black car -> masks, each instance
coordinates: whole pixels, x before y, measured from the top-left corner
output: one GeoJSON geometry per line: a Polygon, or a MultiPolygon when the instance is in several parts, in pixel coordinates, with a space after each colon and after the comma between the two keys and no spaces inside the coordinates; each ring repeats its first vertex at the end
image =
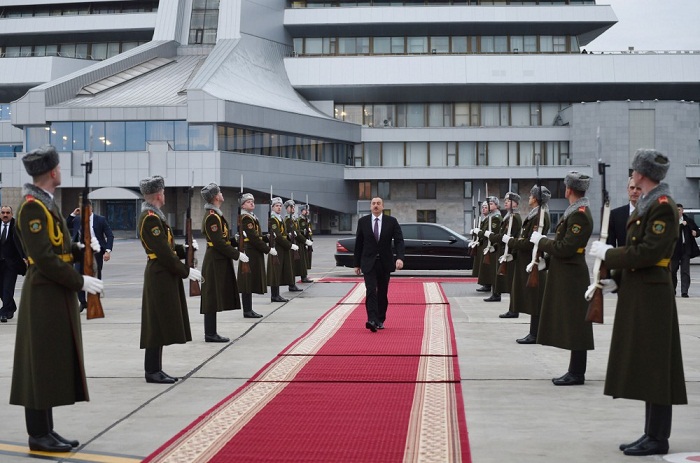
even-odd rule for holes
{"type": "MultiPolygon", "coordinates": [[[[472,268],[473,258],[468,255],[468,244],[470,240],[450,229],[441,225],[432,223],[403,223],[401,227],[405,243],[405,252],[404,269],[411,270],[467,270],[472,268]]],[[[341,239],[336,242],[335,265],[354,268],[354,256],[355,237],[341,239]]]]}

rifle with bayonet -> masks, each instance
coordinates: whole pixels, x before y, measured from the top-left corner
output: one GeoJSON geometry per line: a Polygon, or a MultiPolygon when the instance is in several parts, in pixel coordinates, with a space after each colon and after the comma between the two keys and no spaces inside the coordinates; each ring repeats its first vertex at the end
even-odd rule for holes
{"type": "MultiPolygon", "coordinates": [[[[271,249],[275,247],[277,238],[272,225],[273,219],[272,212],[273,188],[271,184],[270,191],[270,198],[268,206],[268,237],[269,245],[271,249]]],[[[278,255],[273,255],[275,256],[271,256],[271,261],[272,265],[279,266],[280,263],[278,255]]]]}
{"type": "MultiPolygon", "coordinates": [[[[539,287],[539,269],[541,261],[543,258],[542,254],[539,250],[539,243],[534,245],[532,253],[532,261],[526,268],[526,270],[529,274],[526,286],[532,288],[539,287]]],[[[533,231],[543,231],[546,211],[546,207],[543,203],[543,188],[541,183],[539,174],[540,160],[540,155],[539,153],[535,155],[536,165],[536,176],[538,188],[538,196],[537,200],[539,209],[538,224],[533,229],[533,231]]]]}
{"type": "MultiPolygon", "coordinates": [[[[490,255],[493,250],[493,246],[491,245],[490,241],[487,236],[485,236],[486,244],[483,251],[484,256],[482,262],[483,264],[490,265],[491,261],[490,255]]],[[[488,227],[487,229],[490,233],[492,230],[492,212],[490,208],[491,204],[490,198],[488,192],[488,183],[485,184],[486,194],[486,198],[488,210],[488,227]]]]}
{"type": "MultiPolygon", "coordinates": [[[[244,253],[245,251],[245,233],[242,227],[242,217],[241,212],[242,208],[243,186],[243,175],[241,175],[241,182],[239,198],[238,205],[237,224],[238,238],[238,248],[239,252],[244,253]]],[[[241,272],[244,274],[251,274],[250,266],[248,262],[242,262],[241,260],[240,264],[241,272]]]]}
{"type": "MultiPolygon", "coordinates": [[[[188,204],[186,212],[186,242],[187,246],[186,257],[186,265],[190,268],[196,268],[197,262],[195,256],[195,250],[192,244],[193,242],[192,220],[191,215],[191,208],[194,186],[194,170],[192,173],[192,180],[191,185],[188,189],[188,204]]],[[[190,279],[189,284],[189,296],[201,296],[201,289],[199,281],[190,279]]]]}
{"type": "MultiPolygon", "coordinates": [[[[90,219],[91,211],[88,197],[89,193],[89,176],[92,172],[93,166],[93,127],[90,125],[89,138],[89,157],[87,161],[81,165],[85,166],[85,188],[84,186],[81,202],[81,224],[84,248],[83,261],[83,274],[92,277],[96,277],[94,256],[94,252],[91,246],[92,238],[90,219]]],[[[93,294],[86,291],[87,315],[87,319],[101,318],[105,317],[99,294],[93,294]]]]}
{"type": "MultiPolygon", "coordinates": [[[[500,263],[498,271],[498,275],[507,275],[507,265],[509,261],[512,261],[513,257],[509,252],[509,247],[507,242],[504,249],[504,253],[499,259],[500,263]]],[[[511,235],[512,230],[513,218],[513,211],[512,202],[513,201],[509,200],[509,219],[507,231],[507,235],[511,235]]]]}

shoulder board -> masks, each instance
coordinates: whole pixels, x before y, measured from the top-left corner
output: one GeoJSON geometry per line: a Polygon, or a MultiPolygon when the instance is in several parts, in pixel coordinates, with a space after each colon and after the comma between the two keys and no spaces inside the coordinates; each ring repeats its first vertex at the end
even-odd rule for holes
{"type": "Polygon", "coordinates": [[[152,216],[156,214],[152,211],[150,210],[149,210],[147,212],[149,216],[152,216]]]}
{"type": "Polygon", "coordinates": [[[26,201],[34,201],[35,199],[36,198],[32,195],[29,194],[25,196],[26,201]]]}
{"type": "Polygon", "coordinates": [[[658,201],[661,205],[662,204],[668,203],[668,197],[665,195],[658,197],[658,201]]]}
{"type": "Polygon", "coordinates": [[[586,208],[586,206],[581,206],[577,209],[581,212],[585,212],[586,208]]]}

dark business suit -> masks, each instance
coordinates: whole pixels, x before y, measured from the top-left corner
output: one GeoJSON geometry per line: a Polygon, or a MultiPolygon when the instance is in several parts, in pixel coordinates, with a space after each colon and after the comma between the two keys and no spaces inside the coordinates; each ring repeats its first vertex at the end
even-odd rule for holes
{"type": "MultiPolygon", "coordinates": [[[[14,298],[15,287],[18,274],[26,274],[26,266],[23,259],[24,255],[20,244],[15,232],[15,220],[13,217],[9,222],[6,238],[0,244],[0,284],[2,303],[2,308],[0,311],[0,316],[8,318],[12,318],[17,308],[14,298]]],[[[0,222],[0,235],[4,226],[4,222],[0,222]]]]}
{"type": "Polygon", "coordinates": [[[690,274],[690,260],[700,254],[696,240],[692,233],[694,230],[700,236],[700,230],[692,218],[684,213],[680,221],[678,238],[675,245],[675,249],[671,259],[671,272],[674,290],[676,290],[678,281],[678,271],[680,268],[681,278],[681,296],[687,297],[691,281],[690,274]]]}
{"type": "Polygon", "coordinates": [[[626,245],[627,224],[630,214],[630,206],[629,203],[625,205],[611,210],[609,219],[608,230],[608,235],[606,243],[615,247],[622,247],[626,245]]]}
{"type": "Polygon", "coordinates": [[[366,309],[369,322],[373,322],[377,325],[385,321],[388,304],[388,287],[391,273],[396,270],[395,260],[392,251],[392,239],[393,241],[397,259],[404,260],[404,240],[400,226],[394,216],[382,215],[379,241],[376,240],[373,230],[374,216],[370,214],[359,219],[357,227],[354,255],[354,266],[361,269],[364,277],[366,289],[366,309]]]}
{"type": "MultiPolygon", "coordinates": [[[[97,268],[97,278],[102,280],[102,271],[104,260],[104,254],[107,249],[112,250],[113,246],[114,236],[112,230],[105,217],[93,213],[93,222],[92,231],[100,244],[100,252],[92,254],[97,268]]],[[[82,221],[80,216],[69,215],[67,219],[67,226],[71,231],[74,241],[78,242],[82,242],[82,221]]],[[[86,304],[85,293],[81,291],[78,295],[81,304],[86,304]]],[[[79,273],[83,274],[82,261],[76,263],[76,268],[79,273]]]]}

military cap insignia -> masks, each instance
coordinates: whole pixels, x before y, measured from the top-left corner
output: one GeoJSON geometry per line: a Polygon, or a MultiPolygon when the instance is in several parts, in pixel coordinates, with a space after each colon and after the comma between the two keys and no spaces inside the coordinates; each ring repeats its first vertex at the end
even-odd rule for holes
{"type": "Polygon", "coordinates": [[[668,197],[664,195],[665,196],[661,196],[658,198],[658,202],[661,204],[668,203],[668,197]]]}
{"type": "Polygon", "coordinates": [[[34,219],[29,222],[29,230],[33,233],[37,233],[41,231],[42,229],[42,225],[40,220],[38,219],[34,219]]]}
{"type": "Polygon", "coordinates": [[[161,230],[160,227],[156,226],[151,229],[151,231],[152,235],[157,237],[161,234],[161,230]]]}
{"type": "Polygon", "coordinates": [[[652,225],[652,229],[653,233],[659,235],[664,233],[666,228],[666,223],[663,221],[658,220],[654,221],[652,225]]]}
{"type": "Polygon", "coordinates": [[[212,224],[210,227],[210,229],[211,231],[216,233],[217,231],[218,233],[218,224],[212,224]]]}
{"type": "Polygon", "coordinates": [[[254,230],[254,224],[250,222],[247,224],[247,228],[252,230],[253,228],[254,230]]]}
{"type": "Polygon", "coordinates": [[[582,228],[579,224],[573,224],[571,228],[571,232],[574,234],[578,234],[581,232],[582,228]]]}

